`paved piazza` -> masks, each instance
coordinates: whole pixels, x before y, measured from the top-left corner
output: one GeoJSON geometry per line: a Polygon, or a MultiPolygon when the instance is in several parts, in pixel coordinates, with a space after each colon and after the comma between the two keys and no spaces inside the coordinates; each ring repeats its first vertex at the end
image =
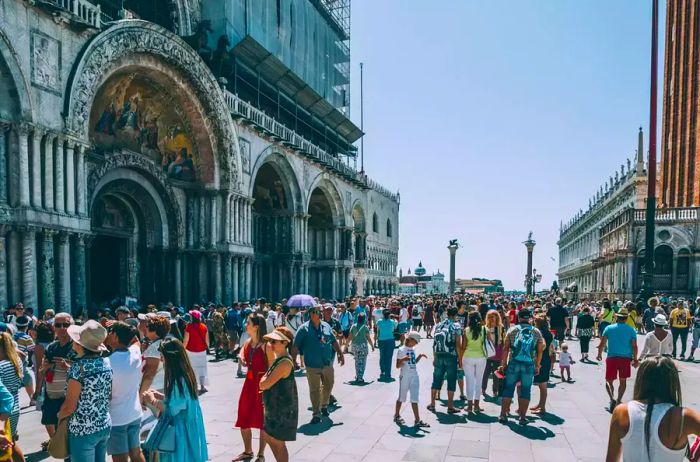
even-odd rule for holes
{"type": "MultiPolygon", "coordinates": [[[[315,426],[306,425],[311,417],[307,383],[304,377],[299,377],[300,425],[296,442],[288,444],[292,461],[449,461],[453,462],[502,461],[535,461],[539,462],[600,461],[604,457],[610,415],[606,410],[607,400],[603,386],[603,367],[598,365],[576,363],[572,367],[573,384],[561,383],[557,377],[551,379],[547,407],[551,413],[543,419],[534,418],[525,429],[512,422],[507,426],[497,423],[498,404],[484,401],[485,414],[474,418],[447,415],[445,406],[438,405],[438,414],[433,414],[424,409],[428,402],[432,371],[430,362],[423,360],[418,366],[421,379],[421,417],[432,426],[424,432],[399,427],[392,422],[393,409],[398,390],[398,380],[392,383],[373,382],[365,386],[351,386],[346,383],[354,378],[354,361],[346,354],[348,361],[344,367],[336,367],[336,384],[334,391],[340,406],[331,416],[331,420],[315,426]]],[[[212,462],[228,462],[243,449],[239,432],[232,429],[243,379],[235,378],[236,364],[229,360],[210,364],[210,392],[201,398],[212,462]]],[[[51,460],[45,452],[34,453],[46,435],[39,422],[40,413],[24,408],[20,421],[20,438],[28,461],[51,460]]],[[[689,392],[700,378],[700,366],[679,362],[685,405],[700,410],[697,395],[689,392]]],[[[370,354],[365,378],[375,380],[379,376],[378,355],[377,351],[370,354]]],[[[422,341],[417,350],[431,355],[431,341],[422,341]]],[[[405,404],[401,413],[407,422],[413,422],[410,406],[405,404]]],[[[578,358],[578,342],[570,341],[570,351],[578,358]]],[[[268,460],[275,460],[268,448],[266,455],[268,460]]],[[[632,392],[631,383],[626,394],[628,400],[632,392]]],[[[539,393],[533,387],[533,402],[539,393]]]]}

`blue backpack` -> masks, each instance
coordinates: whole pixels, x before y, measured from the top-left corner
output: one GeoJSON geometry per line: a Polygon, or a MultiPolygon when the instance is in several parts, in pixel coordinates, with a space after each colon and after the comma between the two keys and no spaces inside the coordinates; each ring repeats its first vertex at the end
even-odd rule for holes
{"type": "Polygon", "coordinates": [[[516,327],[517,331],[513,346],[513,360],[524,363],[534,363],[532,354],[535,349],[536,345],[535,335],[533,333],[533,326],[525,326],[519,325],[516,327]]]}
{"type": "Polygon", "coordinates": [[[229,309],[226,316],[225,320],[226,328],[229,330],[237,330],[240,326],[239,327],[240,321],[240,317],[238,312],[234,309],[229,309]]]}
{"type": "Polygon", "coordinates": [[[433,335],[434,339],[433,348],[434,353],[454,353],[456,344],[455,337],[452,327],[451,329],[452,321],[448,319],[436,325],[435,331],[433,335]]]}

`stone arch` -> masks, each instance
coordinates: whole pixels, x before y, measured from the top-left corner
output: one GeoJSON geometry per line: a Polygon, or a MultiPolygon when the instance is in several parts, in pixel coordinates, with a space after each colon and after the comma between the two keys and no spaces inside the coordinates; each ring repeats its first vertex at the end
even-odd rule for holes
{"type": "Polygon", "coordinates": [[[222,92],[211,71],[193,50],[176,35],[155,24],[139,20],[123,20],[101,33],[88,43],[72,73],[66,94],[65,107],[67,129],[77,137],[87,141],[92,107],[98,92],[111,76],[133,72],[150,77],[164,86],[177,89],[169,95],[182,106],[198,138],[198,148],[202,153],[203,178],[208,187],[239,190],[241,164],[236,132],[222,92]]]}
{"type": "Polygon", "coordinates": [[[298,178],[291,164],[283,154],[269,146],[268,148],[261,153],[251,171],[250,182],[247,188],[249,197],[253,197],[256,177],[261,168],[266,165],[271,166],[283,181],[283,185],[286,197],[292,198],[291,209],[292,212],[301,212],[302,195],[298,178]]]}
{"type": "Polygon", "coordinates": [[[321,174],[311,183],[311,187],[307,191],[308,195],[304,209],[309,210],[312,196],[315,190],[320,190],[327,199],[332,211],[334,221],[337,226],[345,226],[345,215],[342,198],[337,187],[327,174],[321,174]]]}
{"type": "Polygon", "coordinates": [[[16,119],[20,119],[29,122],[34,122],[34,112],[32,102],[30,97],[29,84],[23,73],[20,65],[17,59],[17,54],[9,39],[4,32],[0,29],[0,85],[3,87],[0,96],[1,101],[12,101],[16,102],[18,107],[14,108],[12,106],[8,107],[7,114],[3,114],[3,109],[0,105],[0,118],[5,118],[9,120],[16,119]],[[2,76],[7,73],[7,77],[2,76]]]}

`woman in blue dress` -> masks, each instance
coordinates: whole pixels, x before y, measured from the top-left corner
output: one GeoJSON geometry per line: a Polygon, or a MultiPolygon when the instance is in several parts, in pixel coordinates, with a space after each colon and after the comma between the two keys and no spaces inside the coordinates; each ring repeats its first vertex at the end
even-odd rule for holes
{"type": "Polygon", "coordinates": [[[146,394],[145,399],[147,403],[158,408],[161,412],[170,414],[174,421],[176,437],[175,453],[159,453],[159,462],[203,462],[208,460],[208,456],[203,417],[198,399],[196,379],[184,346],[179,340],[167,338],[162,341],[160,348],[164,366],[164,394],[150,389],[146,394]]]}

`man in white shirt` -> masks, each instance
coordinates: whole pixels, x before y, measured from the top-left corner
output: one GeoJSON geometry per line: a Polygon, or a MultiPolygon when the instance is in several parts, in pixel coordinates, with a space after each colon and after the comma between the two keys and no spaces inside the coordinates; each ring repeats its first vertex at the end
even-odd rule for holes
{"type": "Polygon", "coordinates": [[[135,342],[136,336],[136,329],[123,322],[114,322],[109,328],[105,342],[112,351],[109,360],[113,372],[112,395],[110,403],[110,413],[112,424],[106,452],[111,455],[114,462],[144,462],[144,458],[140,448],[139,433],[141,425],[142,411],[140,400],[139,391],[142,376],[141,371],[142,362],[139,342],[135,342]]]}

